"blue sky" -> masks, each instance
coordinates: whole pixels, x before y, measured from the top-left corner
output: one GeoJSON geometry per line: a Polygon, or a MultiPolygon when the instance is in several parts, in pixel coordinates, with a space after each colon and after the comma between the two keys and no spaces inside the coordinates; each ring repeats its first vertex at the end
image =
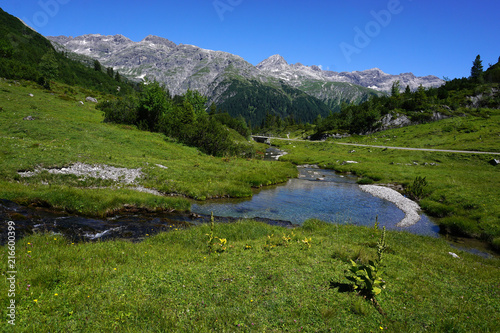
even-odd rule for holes
{"type": "Polygon", "coordinates": [[[390,74],[412,72],[419,76],[430,74],[450,78],[469,76],[472,63],[477,54],[481,55],[485,69],[500,58],[500,0],[465,1],[461,0],[362,0],[352,1],[236,0],[124,0],[118,1],[94,0],[1,0],[0,8],[24,20],[45,36],[59,35],[74,36],[93,33],[108,35],[121,34],[135,41],[139,41],[150,34],[166,38],[176,43],[191,44],[208,49],[224,51],[239,55],[254,65],[274,54],[280,54],[290,63],[300,62],[305,65],[319,65],[324,69],[339,71],[363,70],[377,67],[390,74]]]}

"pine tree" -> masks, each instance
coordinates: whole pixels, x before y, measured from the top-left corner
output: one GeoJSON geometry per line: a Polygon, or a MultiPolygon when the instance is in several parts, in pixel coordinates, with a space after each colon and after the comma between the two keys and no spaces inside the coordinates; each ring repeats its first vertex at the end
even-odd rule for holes
{"type": "Polygon", "coordinates": [[[391,96],[398,98],[400,94],[400,81],[398,80],[393,82],[391,90],[391,96]]]}
{"type": "Polygon", "coordinates": [[[114,71],[112,67],[108,67],[107,69],[107,73],[112,79],[114,76],[114,71]]]}
{"type": "Polygon", "coordinates": [[[100,72],[102,69],[102,67],[99,61],[98,60],[94,60],[94,70],[98,72],[100,72]]]}
{"type": "Polygon", "coordinates": [[[411,86],[407,85],[404,93],[406,97],[410,97],[412,92],[411,91],[410,87],[411,86]]]}
{"type": "Polygon", "coordinates": [[[471,79],[476,80],[481,80],[481,79],[483,75],[483,69],[482,60],[480,59],[480,55],[477,55],[477,56],[474,61],[471,70],[471,79]]]}
{"type": "Polygon", "coordinates": [[[0,58],[10,58],[12,57],[14,52],[13,48],[11,44],[8,40],[0,40],[0,58]]]}
{"type": "Polygon", "coordinates": [[[52,80],[56,78],[58,76],[59,72],[59,66],[57,60],[53,51],[51,50],[50,50],[46,53],[45,53],[41,60],[39,64],[39,70],[41,75],[47,80],[52,80]]]}

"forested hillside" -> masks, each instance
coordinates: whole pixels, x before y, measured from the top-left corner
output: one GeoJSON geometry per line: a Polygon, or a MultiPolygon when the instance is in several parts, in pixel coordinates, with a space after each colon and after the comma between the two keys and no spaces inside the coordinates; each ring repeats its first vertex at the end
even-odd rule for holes
{"type": "Polygon", "coordinates": [[[117,73],[111,73],[105,68],[101,67],[99,63],[95,62],[93,68],[68,58],[63,52],[57,52],[47,39],[22,23],[19,19],[7,13],[0,8],[0,77],[11,79],[21,79],[34,81],[50,89],[50,80],[56,80],[66,84],[79,86],[98,91],[124,96],[132,93],[134,86],[131,82],[127,82],[117,73]]]}
{"type": "Polygon", "coordinates": [[[490,66],[485,72],[479,55],[473,63],[470,77],[449,80],[442,86],[438,88],[430,88],[426,89],[421,86],[414,92],[407,86],[403,93],[399,81],[394,82],[390,96],[374,96],[369,100],[358,105],[343,104],[340,113],[331,114],[320,122],[318,124],[314,138],[324,137],[331,133],[363,134],[398,126],[423,123],[448,117],[463,115],[476,111],[480,108],[500,108],[500,62],[490,66]],[[392,121],[399,118],[398,122],[392,121]]]}

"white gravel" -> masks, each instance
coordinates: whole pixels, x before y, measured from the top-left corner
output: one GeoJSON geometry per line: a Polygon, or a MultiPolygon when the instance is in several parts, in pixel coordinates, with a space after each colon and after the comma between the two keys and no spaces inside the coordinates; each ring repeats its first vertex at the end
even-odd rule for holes
{"type": "Polygon", "coordinates": [[[417,203],[405,197],[398,192],[392,189],[386,187],[374,185],[359,185],[362,190],[382,199],[384,199],[393,203],[400,209],[405,213],[405,217],[396,225],[399,227],[407,227],[412,225],[416,223],[420,220],[420,214],[419,216],[420,207],[417,203]]]}
{"type": "Polygon", "coordinates": [[[106,165],[91,165],[78,162],[67,168],[43,169],[39,168],[32,172],[19,172],[20,177],[31,177],[44,170],[45,170],[53,174],[71,174],[79,176],[110,180],[126,184],[133,184],[137,178],[139,178],[143,176],[141,169],[136,169],[118,168],[106,165]]]}

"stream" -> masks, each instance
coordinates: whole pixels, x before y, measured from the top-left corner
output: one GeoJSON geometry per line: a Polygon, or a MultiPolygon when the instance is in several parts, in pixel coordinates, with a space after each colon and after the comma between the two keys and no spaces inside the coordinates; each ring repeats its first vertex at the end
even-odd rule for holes
{"type": "Polygon", "coordinates": [[[299,225],[308,219],[312,218],[334,223],[374,226],[377,216],[380,227],[386,226],[388,230],[406,231],[411,233],[435,237],[439,237],[439,227],[430,220],[426,215],[422,214],[420,221],[409,227],[400,228],[395,225],[406,216],[403,212],[391,202],[375,197],[368,193],[361,190],[358,184],[356,184],[357,177],[338,175],[334,171],[321,169],[311,166],[299,167],[299,178],[289,180],[284,184],[267,187],[255,193],[252,198],[236,199],[225,199],[209,200],[192,204],[191,211],[200,214],[209,214],[213,212],[215,216],[246,218],[252,218],[259,217],[273,220],[277,219],[286,220],[299,225]]]}
{"type": "MultiPolygon", "coordinates": [[[[209,222],[211,213],[215,214],[217,222],[228,223],[243,218],[250,218],[270,224],[287,227],[302,224],[305,220],[313,218],[333,223],[374,226],[377,216],[380,227],[434,237],[440,237],[439,226],[424,214],[420,214],[420,220],[410,227],[399,227],[395,225],[406,216],[395,204],[362,191],[356,182],[356,176],[340,175],[331,170],[320,169],[315,166],[301,166],[299,170],[299,178],[291,179],[284,184],[269,186],[255,190],[253,197],[241,199],[218,199],[201,202],[193,200],[190,213],[153,212],[127,207],[115,215],[104,218],[92,218],[53,211],[45,207],[26,207],[7,200],[0,199],[0,222],[15,221],[16,240],[34,232],[49,232],[63,235],[74,242],[116,239],[127,239],[133,241],[139,241],[156,233],[189,227],[209,222]]],[[[494,256],[481,242],[462,240],[458,242],[450,242],[452,246],[485,257],[494,256]]],[[[284,153],[272,147],[266,153],[266,159],[276,160],[284,153]]],[[[7,242],[7,223],[0,223],[0,246],[7,242]]]]}

